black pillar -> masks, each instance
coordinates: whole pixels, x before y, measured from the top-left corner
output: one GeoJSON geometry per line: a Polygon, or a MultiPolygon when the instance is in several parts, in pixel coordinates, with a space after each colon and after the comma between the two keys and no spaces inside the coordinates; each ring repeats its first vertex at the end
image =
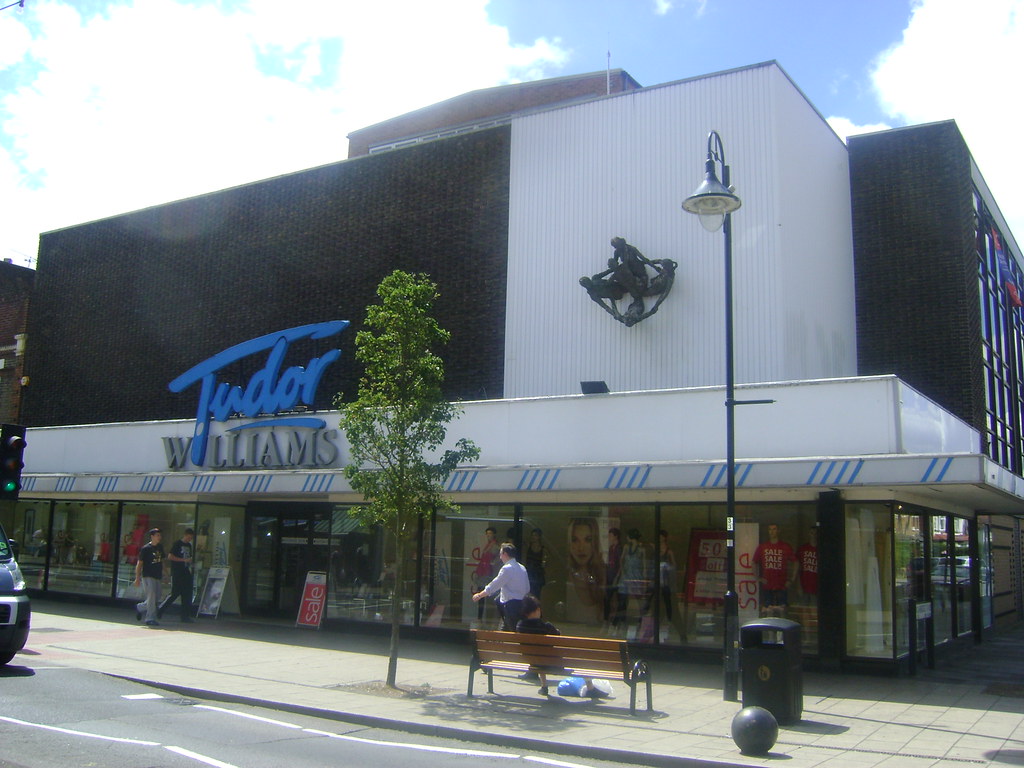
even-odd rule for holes
{"type": "Polygon", "coordinates": [[[845,526],[844,503],[840,491],[829,491],[819,494],[817,503],[819,571],[818,624],[819,660],[823,669],[836,671],[840,669],[845,648],[846,602],[845,583],[845,526]]]}

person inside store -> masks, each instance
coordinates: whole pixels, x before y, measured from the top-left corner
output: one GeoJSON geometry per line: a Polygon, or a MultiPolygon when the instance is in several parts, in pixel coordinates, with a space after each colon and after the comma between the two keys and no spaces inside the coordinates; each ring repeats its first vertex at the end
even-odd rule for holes
{"type": "Polygon", "coordinates": [[[618,587],[620,573],[622,548],[620,528],[613,527],[608,529],[608,549],[606,563],[606,583],[604,603],[604,621],[609,624],[612,628],[616,628],[622,617],[624,606],[618,587]]]}
{"type": "Polygon", "coordinates": [[[773,523],[767,526],[768,540],[760,544],[755,551],[753,561],[760,588],[762,615],[766,617],[775,617],[784,618],[788,605],[788,589],[794,582],[797,563],[795,554],[790,544],[779,539],[779,526],[773,523]]]}
{"type": "Polygon", "coordinates": [[[669,533],[663,529],[659,531],[659,554],[660,588],[666,618],[672,620],[672,606],[677,566],[675,556],[669,544],[669,533]]]}
{"type": "MultiPolygon", "coordinates": [[[[474,590],[479,590],[494,579],[501,566],[496,531],[494,527],[488,526],[485,530],[485,541],[483,546],[473,550],[473,560],[470,564],[474,569],[472,573],[472,582],[474,590]]],[[[477,620],[483,620],[485,606],[485,602],[479,602],[477,620]]]]}
{"type": "Polygon", "coordinates": [[[524,564],[529,578],[531,594],[539,599],[543,588],[546,582],[546,575],[547,547],[543,540],[543,535],[541,529],[535,527],[531,532],[524,554],[524,564]]]}

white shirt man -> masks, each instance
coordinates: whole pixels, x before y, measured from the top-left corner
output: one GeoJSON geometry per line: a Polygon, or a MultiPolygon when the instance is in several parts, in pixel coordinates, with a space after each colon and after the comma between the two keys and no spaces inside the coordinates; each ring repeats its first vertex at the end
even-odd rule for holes
{"type": "Polygon", "coordinates": [[[503,564],[497,575],[480,591],[474,594],[472,598],[475,602],[498,592],[503,621],[503,630],[514,632],[522,613],[522,600],[529,591],[530,587],[526,568],[516,560],[516,547],[509,543],[501,544],[499,556],[503,564]]]}

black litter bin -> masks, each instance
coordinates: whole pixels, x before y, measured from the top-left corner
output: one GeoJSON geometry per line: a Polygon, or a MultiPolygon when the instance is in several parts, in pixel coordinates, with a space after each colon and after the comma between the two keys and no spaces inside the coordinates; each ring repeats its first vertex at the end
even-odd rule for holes
{"type": "Polygon", "coordinates": [[[802,715],[802,661],[799,624],[790,620],[778,618],[766,618],[745,623],[740,629],[742,702],[744,707],[753,706],[761,707],[772,713],[779,724],[798,723],[802,715]]]}

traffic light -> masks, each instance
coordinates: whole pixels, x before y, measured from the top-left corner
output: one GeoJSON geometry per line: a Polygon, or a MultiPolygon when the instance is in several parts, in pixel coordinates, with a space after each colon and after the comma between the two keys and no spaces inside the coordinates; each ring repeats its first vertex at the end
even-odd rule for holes
{"type": "Polygon", "coordinates": [[[24,466],[23,455],[27,443],[25,439],[26,429],[23,425],[3,424],[0,428],[0,499],[17,500],[21,486],[21,474],[24,466]]]}

